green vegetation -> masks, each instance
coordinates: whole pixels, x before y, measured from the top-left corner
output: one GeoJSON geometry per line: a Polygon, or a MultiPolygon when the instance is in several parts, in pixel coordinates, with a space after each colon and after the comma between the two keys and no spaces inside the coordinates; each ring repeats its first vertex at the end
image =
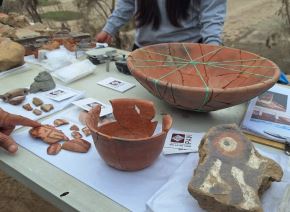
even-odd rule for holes
{"type": "Polygon", "coordinates": [[[76,20],[81,18],[81,14],[79,12],[73,11],[51,11],[49,12],[48,12],[41,14],[41,18],[44,19],[52,20],[57,21],[65,21],[76,20]]]}
{"type": "Polygon", "coordinates": [[[54,5],[60,2],[57,0],[38,0],[39,6],[47,6],[54,5]]]}

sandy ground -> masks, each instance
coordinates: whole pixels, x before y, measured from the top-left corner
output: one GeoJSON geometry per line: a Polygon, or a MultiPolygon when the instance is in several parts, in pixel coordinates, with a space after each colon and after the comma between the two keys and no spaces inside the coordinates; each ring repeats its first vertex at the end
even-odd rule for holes
{"type": "MultiPolygon", "coordinates": [[[[274,46],[270,48],[265,45],[267,38],[272,34],[279,30],[279,19],[275,18],[279,5],[277,0],[228,0],[228,13],[227,20],[225,25],[224,40],[225,45],[244,49],[258,53],[273,60],[286,69],[288,62],[285,58],[284,52],[279,45],[274,46]]],[[[1,172],[0,173],[0,211],[3,212],[9,211],[13,212],[22,211],[26,212],[51,211],[59,211],[53,206],[44,200],[27,188],[10,177],[1,172]]]]}
{"type": "Polygon", "coordinates": [[[241,39],[245,37],[248,33],[256,29],[257,29],[258,25],[263,25],[267,21],[273,17],[279,8],[279,4],[277,4],[278,0],[241,0],[243,1],[235,0],[229,0],[228,8],[228,12],[225,24],[224,31],[224,39],[225,43],[230,42],[237,42],[241,39]]]}

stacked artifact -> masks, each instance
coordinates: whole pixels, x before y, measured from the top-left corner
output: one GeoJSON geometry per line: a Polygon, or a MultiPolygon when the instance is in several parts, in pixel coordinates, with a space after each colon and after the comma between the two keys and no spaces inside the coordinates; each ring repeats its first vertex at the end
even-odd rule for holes
{"type": "Polygon", "coordinates": [[[52,29],[44,24],[40,23],[30,23],[28,18],[26,16],[15,13],[3,14],[5,13],[0,13],[0,37],[4,37],[9,38],[19,43],[24,46],[25,50],[25,55],[33,55],[37,58],[39,49],[50,50],[56,49],[60,47],[60,45],[64,45],[64,47],[70,51],[76,51],[81,48],[90,48],[95,47],[95,43],[92,42],[90,34],[86,33],[78,33],[72,32],[63,25],[60,30],[52,29]]]}

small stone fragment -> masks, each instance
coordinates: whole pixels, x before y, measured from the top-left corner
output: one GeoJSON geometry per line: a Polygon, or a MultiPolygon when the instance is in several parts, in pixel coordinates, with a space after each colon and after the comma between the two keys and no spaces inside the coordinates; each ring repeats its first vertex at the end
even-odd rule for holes
{"type": "Polygon", "coordinates": [[[79,131],[79,127],[75,125],[72,125],[70,128],[71,131],[79,131]]]}
{"type": "Polygon", "coordinates": [[[72,140],[71,140],[67,142],[66,142],[62,145],[62,149],[63,149],[74,152],[84,153],[88,152],[89,148],[90,150],[91,144],[89,142],[83,139],[74,139],[72,140]]]}
{"type": "Polygon", "coordinates": [[[41,140],[45,142],[45,143],[52,144],[62,141],[66,141],[69,140],[62,131],[59,130],[52,126],[48,125],[42,125],[42,126],[34,128],[32,128],[29,132],[32,137],[41,139],[41,140]]]}
{"type": "Polygon", "coordinates": [[[44,102],[40,99],[36,97],[34,97],[32,103],[36,106],[41,106],[43,103],[44,102]]]}
{"type": "Polygon", "coordinates": [[[22,103],[25,99],[27,97],[23,96],[16,96],[18,97],[14,97],[10,99],[9,99],[8,103],[12,105],[18,105],[22,103]]]}
{"type": "Polygon", "coordinates": [[[54,106],[51,104],[42,104],[41,106],[41,110],[43,110],[45,112],[49,112],[54,109],[54,106]]]}
{"type": "Polygon", "coordinates": [[[57,119],[55,120],[54,120],[53,124],[55,125],[53,126],[59,127],[60,126],[69,124],[69,122],[67,120],[63,119],[57,119]]]}
{"type": "Polygon", "coordinates": [[[84,127],[83,129],[82,127],[82,132],[84,133],[86,137],[91,135],[91,132],[88,127],[84,127]]]}
{"type": "Polygon", "coordinates": [[[259,154],[252,144],[243,134],[236,125],[231,124],[212,127],[202,140],[199,146],[199,155],[200,159],[197,167],[194,171],[194,175],[191,180],[188,187],[189,192],[198,202],[200,207],[210,212],[222,212],[226,211],[241,212],[247,211],[254,212],[263,211],[261,204],[260,197],[270,186],[273,181],[280,181],[283,175],[281,167],[274,161],[259,154]]]}
{"type": "Polygon", "coordinates": [[[28,111],[32,111],[33,109],[29,103],[26,104],[22,106],[23,108],[24,109],[28,111]]]}
{"type": "Polygon", "coordinates": [[[57,155],[61,150],[61,146],[63,146],[59,143],[53,143],[55,144],[51,144],[47,149],[47,154],[50,155],[57,155]]]}
{"type": "Polygon", "coordinates": [[[77,131],[72,131],[71,136],[72,134],[72,137],[76,139],[81,138],[82,138],[82,135],[77,131]]]}
{"type": "Polygon", "coordinates": [[[35,115],[40,116],[42,113],[42,111],[37,109],[34,109],[33,112],[35,115]]]}

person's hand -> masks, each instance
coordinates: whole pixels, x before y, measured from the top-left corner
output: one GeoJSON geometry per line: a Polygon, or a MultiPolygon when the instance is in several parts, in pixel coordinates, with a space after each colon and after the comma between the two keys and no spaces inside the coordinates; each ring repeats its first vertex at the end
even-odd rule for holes
{"type": "Polygon", "coordinates": [[[102,31],[96,35],[96,41],[100,43],[106,43],[111,44],[113,40],[112,36],[108,33],[104,31],[102,31]]]}
{"type": "Polygon", "coordinates": [[[18,147],[15,141],[9,136],[18,124],[19,125],[33,127],[37,127],[41,126],[41,124],[35,121],[29,119],[22,116],[11,114],[7,112],[6,112],[0,108],[0,147],[4,148],[6,150],[11,153],[15,153],[18,149],[18,147]]]}

